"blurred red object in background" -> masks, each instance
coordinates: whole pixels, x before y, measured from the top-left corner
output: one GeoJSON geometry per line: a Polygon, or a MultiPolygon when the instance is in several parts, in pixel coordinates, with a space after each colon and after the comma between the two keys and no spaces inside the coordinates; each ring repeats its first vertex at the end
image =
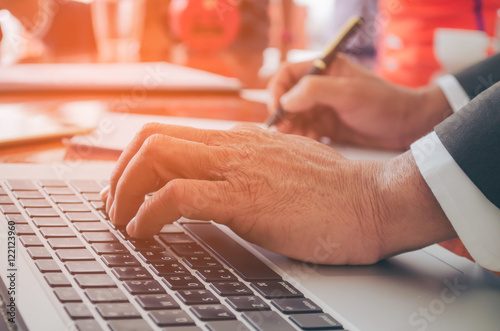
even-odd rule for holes
{"type": "Polygon", "coordinates": [[[240,14],[237,2],[232,0],[172,0],[170,4],[170,23],[172,31],[176,37],[190,49],[205,51],[211,51],[223,49],[229,45],[235,40],[239,30],[240,22],[240,14]]]}

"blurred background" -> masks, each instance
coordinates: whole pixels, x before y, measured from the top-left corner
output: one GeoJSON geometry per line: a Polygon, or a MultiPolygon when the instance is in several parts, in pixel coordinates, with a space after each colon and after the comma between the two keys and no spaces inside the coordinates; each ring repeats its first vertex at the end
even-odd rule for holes
{"type": "Polygon", "coordinates": [[[240,79],[248,87],[263,87],[268,77],[276,71],[281,60],[286,59],[288,53],[297,58],[313,56],[317,53],[300,52],[300,50],[320,50],[333,33],[335,28],[331,21],[336,2],[331,0],[300,1],[284,0],[87,0],[0,0],[0,25],[1,29],[0,60],[3,66],[19,63],[47,63],[165,61],[197,68],[240,79]]]}

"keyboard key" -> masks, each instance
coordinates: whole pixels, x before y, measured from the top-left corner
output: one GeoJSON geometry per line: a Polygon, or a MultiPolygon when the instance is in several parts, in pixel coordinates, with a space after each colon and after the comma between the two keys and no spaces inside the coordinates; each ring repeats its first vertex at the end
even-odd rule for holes
{"type": "Polygon", "coordinates": [[[67,227],[67,224],[62,218],[58,217],[36,217],[32,219],[36,227],[67,227]]]}
{"type": "Polygon", "coordinates": [[[22,235],[24,236],[20,236],[20,241],[24,247],[43,246],[43,244],[40,239],[36,236],[32,235],[22,235]]]}
{"type": "Polygon", "coordinates": [[[131,253],[129,251],[123,244],[119,243],[95,243],[91,245],[93,249],[98,255],[105,254],[127,254],[131,253]]]}
{"type": "Polygon", "coordinates": [[[10,190],[13,191],[36,191],[38,190],[36,186],[32,181],[28,180],[9,180],[5,182],[5,183],[10,190]]]}
{"type": "Polygon", "coordinates": [[[92,207],[93,207],[97,210],[104,210],[106,207],[105,203],[101,201],[91,201],[91,203],[92,207]]]}
{"type": "Polygon", "coordinates": [[[128,281],[124,281],[123,284],[126,289],[129,293],[133,295],[142,294],[157,294],[166,292],[162,287],[158,281],[154,280],[132,280],[128,281]]]}
{"type": "Polygon", "coordinates": [[[201,277],[203,281],[210,282],[233,281],[237,281],[236,277],[227,270],[223,268],[206,268],[204,269],[200,269],[195,272],[201,277]]]}
{"type": "Polygon", "coordinates": [[[176,302],[170,295],[166,294],[149,294],[145,295],[138,295],[135,300],[139,303],[142,308],[146,310],[163,309],[178,309],[179,305],[176,302]]]}
{"type": "Polygon", "coordinates": [[[194,243],[193,239],[187,235],[183,233],[179,234],[180,233],[177,233],[173,234],[161,234],[159,235],[159,239],[163,242],[168,245],[175,244],[187,244],[194,243]]]}
{"type": "Polygon", "coordinates": [[[65,302],[82,302],[82,300],[78,294],[73,288],[67,287],[65,288],[58,288],[54,289],[54,292],[60,302],[64,303],[65,302]]]}
{"type": "Polygon", "coordinates": [[[181,300],[181,301],[187,305],[200,304],[215,304],[220,302],[209,290],[201,289],[203,290],[179,290],[176,294],[181,300]]]}
{"type": "Polygon", "coordinates": [[[161,234],[171,234],[180,233],[184,233],[184,231],[178,226],[174,224],[165,224],[160,231],[161,234]]]}
{"type": "Polygon", "coordinates": [[[0,185],[0,196],[7,195],[7,193],[0,185]]]}
{"type": "Polygon", "coordinates": [[[89,288],[100,288],[117,287],[114,281],[109,275],[105,274],[77,274],[74,278],[77,283],[80,287],[84,289],[89,288]]]}
{"type": "Polygon", "coordinates": [[[159,310],[155,311],[150,311],[149,315],[158,326],[184,326],[195,325],[195,322],[191,319],[187,313],[181,310],[159,310]]]}
{"type": "Polygon", "coordinates": [[[128,302],[128,299],[121,289],[115,288],[91,288],[84,291],[89,300],[94,303],[113,302],[128,302]]]}
{"type": "Polygon", "coordinates": [[[20,212],[16,206],[11,204],[3,204],[1,205],[0,206],[0,210],[4,215],[11,214],[20,214],[20,212]]]}
{"type": "Polygon", "coordinates": [[[58,205],[61,210],[61,211],[66,212],[90,212],[90,211],[89,207],[88,207],[82,203],[68,203],[66,204],[62,204],[58,205]]]}
{"type": "Polygon", "coordinates": [[[51,207],[51,205],[48,201],[40,199],[20,199],[19,201],[22,207],[27,208],[33,207],[34,208],[46,208],[51,207]]]}
{"type": "Polygon", "coordinates": [[[281,281],[279,282],[259,282],[251,283],[251,287],[252,287],[260,294],[266,298],[270,299],[281,298],[294,298],[303,297],[303,294],[294,287],[289,283],[285,281],[281,281]]]}
{"type": "Polygon", "coordinates": [[[109,221],[109,216],[105,211],[101,210],[99,210],[99,215],[104,219],[108,221],[109,221]]]}
{"type": "Polygon", "coordinates": [[[150,251],[164,251],[166,250],[164,246],[160,245],[156,240],[152,239],[131,239],[129,240],[128,241],[128,245],[135,251],[143,251],[141,250],[150,251]]]}
{"type": "Polygon", "coordinates": [[[20,236],[21,235],[35,235],[35,233],[31,226],[28,224],[16,224],[15,227],[15,233],[20,236]]]}
{"type": "Polygon", "coordinates": [[[47,194],[52,195],[69,195],[74,196],[74,193],[70,188],[66,187],[45,187],[44,190],[47,194]]]}
{"type": "Polygon", "coordinates": [[[161,263],[154,262],[150,267],[153,272],[157,275],[162,276],[178,275],[185,274],[189,274],[189,271],[182,265],[178,263],[171,263],[169,262],[165,263],[159,262],[161,263]]]}
{"type": "Polygon", "coordinates": [[[0,204],[9,205],[10,205],[14,204],[10,197],[9,197],[5,195],[0,195],[0,204]]]}
{"type": "Polygon", "coordinates": [[[83,196],[87,201],[101,201],[101,197],[99,193],[84,193],[83,196]]]}
{"type": "Polygon", "coordinates": [[[67,185],[64,180],[39,180],[38,183],[40,186],[45,187],[67,187],[67,185]]]}
{"type": "Polygon", "coordinates": [[[271,311],[253,311],[249,312],[244,312],[242,316],[255,328],[260,331],[274,330],[287,331],[293,331],[296,329],[290,325],[287,320],[280,316],[277,312],[271,311]]]}
{"type": "Polygon", "coordinates": [[[52,257],[50,253],[46,248],[42,247],[29,247],[27,250],[29,255],[31,258],[36,260],[39,259],[52,259],[52,257]]]}
{"type": "Polygon", "coordinates": [[[56,249],[62,249],[66,248],[68,249],[85,248],[85,247],[79,238],[69,237],[71,238],[52,238],[48,239],[48,243],[51,248],[55,250],[56,249]]]}
{"type": "Polygon", "coordinates": [[[109,231],[109,228],[104,224],[100,222],[82,222],[80,223],[75,223],[75,228],[80,232],[104,232],[109,231]]]}
{"type": "Polygon", "coordinates": [[[166,276],[162,279],[165,284],[172,290],[187,289],[202,289],[206,287],[194,276],[190,275],[179,275],[177,276],[166,276]]]}
{"type": "Polygon", "coordinates": [[[111,320],[108,324],[112,331],[151,331],[153,330],[145,320],[139,319],[135,319],[131,320],[111,320]]]}
{"type": "MultiPolygon", "coordinates": [[[[85,240],[89,243],[104,243],[109,242],[107,243],[113,242],[117,242],[118,240],[112,233],[108,232],[83,232],[83,236],[85,240]]],[[[76,223],[79,224],[86,224],[84,223],[76,223]]]]}
{"type": "Polygon", "coordinates": [[[97,182],[90,180],[74,180],[70,182],[70,185],[75,188],[78,192],[83,193],[99,193],[103,188],[97,182]]]}
{"type": "Polygon", "coordinates": [[[105,254],[101,256],[102,261],[106,264],[107,267],[128,266],[136,266],[140,265],[140,264],[134,256],[130,255],[121,255],[105,254]]]}
{"type": "Polygon", "coordinates": [[[106,319],[116,319],[133,318],[137,318],[141,317],[139,312],[131,303],[127,302],[128,303],[108,303],[96,304],[97,310],[102,317],[106,319]]]}
{"type": "Polygon", "coordinates": [[[191,310],[195,315],[198,318],[203,321],[224,320],[229,320],[236,319],[235,315],[227,308],[225,306],[218,304],[214,305],[205,305],[191,306],[191,310]]]}
{"type": "Polygon", "coordinates": [[[41,233],[44,238],[51,238],[70,237],[76,237],[76,235],[74,231],[68,227],[41,227],[40,230],[41,233]]]}
{"type": "Polygon", "coordinates": [[[27,213],[31,218],[36,217],[55,217],[59,216],[59,215],[56,210],[50,207],[51,208],[26,208],[27,213]]]}
{"type": "Polygon", "coordinates": [[[13,222],[16,224],[28,224],[28,223],[24,216],[20,214],[10,214],[5,216],[8,223],[9,222],[13,222]]]}
{"type": "Polygon", "coordinates": [[[17,199],[45,199],[45,198],[42,193],[41,193],[38,191],[14,191],[13,194],[17,199]]]}
{"type": "MultiPolygon", "coordinates": [[[[121,238],[125,240],[133,239],[134,238],[130,237],[126,231],[126,227],[124,226],[115,226],[114,224],[113,228],[117,230],[117,235],[121,238]]],[[[112,224],[111,221],[110,223],[112,224]]]]}
{"type": "Polygon", "coordinates": [[[276,299],[272,301],[272,304],[278,308],[282,313],[287,314],[310,313],[321,313],[322,309],[317,305],[309,299],[303,298],[287,298],[285,299],[276,299]]]}
{"type": "Polygon", "coordinates": [[[178,262],[176,257],[170,253],[166,251],[160,251],[162,252],[154,251],[141,251],[140,253],[139,251],[139,256],[142,260],[148,262],[146,263],[163,262],[178,262]]]}
{"type": "Polygon", "coordinates": [[[56,204],[66,204],[81,203],[81,199],[77,196],[73,195],[52,195],[51,198],[56,204]]]}
{"type": "Polygon", "coordinates": [[[36,265],[40,272],[44,273],[53,272],[61,272],[61,270],[59,266],[54,260],[50,259],[40,259],[35,262],[36,265]]]}
{"type": "Polygon", "coordinates": [[[236,330],[241,331],[251,331],[249,328],[244,325],[241,321],[233,320],[228,320],[224,321],[212,321],[206,325],[210,331],[232,331],[236,330]]]}
{"type": "Polygon", "coordinates": [[[123,280],[132,280],[149,279],[153,278],[149,272],[143,267],[114,267],[113,269],[112,267],[112,272],[118,279],[123,280]]]}
{"type": "Polygon", "coordinates": [[[212,257],[210,256],[186,256],[182,259],[188,266],[195,269],[206,268],[218,267],[222,267],[223,266],[212,257]]]}
{"type": "Polygon", "coordinates": [[[268,266],[254,255],[211,223],[192,223],[184,225],[192,234],[204,243],[222,260],[240,276],[245,280],[251,281],[266,280],[281,280],[280,276],[268,266]]]}
{"type": "Polygon", "coordinates": [[[317,313],[313,314],[303,314],[291,315],[290,319],[302,329],[305,330],[342,330],[343,328],[341,324],[337,321],[330,315],[325,313],[317,313]]]}
{"type": "Polygon", "coordinates": [[[70,273],[73,274],[92,274],[105,273],[105,271],[97,261],[70,261],[65,263],[65,266],[70,273]]]}
{"type": "Polygon", "coordinates": [[[64,306],[67,312],[72,319],[78,319],[93,318],[93,316],[90,311],[86,306],[85,304],[81,303],[66,303],[64,306]]]}
{"type": "Polygon", "coordinates": [[[226,302],[233,308],[238,311],[244,311],[265,310],[270,310],[270,307],[260,298],[256,296],[235,296],[226,298],[226,302]]]}
{"type": "Polygon", "coordinates": [[[102,329],[96,320],[91,319],[87,319],[85,320],[80,320],[76,321],[75,325],[77,330],[80,331],[95,331],[102,330],[102,329]]]}
{"type": "Polygon", "coordinates": [[[60,249],[56,251],[56,255],[58,256],[60,260],[64,262],[69,261],[79,261],[90,260],[94,260],[93,256],[88,250],[84,249],[60,249]]]}
{"type": "Polygon", "coordinates": [[[253,292],[244,284],[240,282],[215,282],[210,284],[210,287],[215,290],[216,293],[222,296],[242,296],[253,295],[253,292]]]}
{"type": "Polygon", "coordinates": [[[64,287],[71,286],[71,284],[67,278],[63,273],[49,273],[44,275],[44,277],[48,283],[50,287],[64,287]]]}
{"type": "Polygon", "coordinates": [[[99,221],[99,218],[91,212],[69,212],[71,213],[66,213],[66,217],[72,222],[95,222],[99,221]]]}
{"type": "Polygon", "coordinates": [[[208,254],[202,247],[196,244],[174,244],[176,245],[171,245],[171,249],[178,255],[183,256],[207,256],[208,254]]]}

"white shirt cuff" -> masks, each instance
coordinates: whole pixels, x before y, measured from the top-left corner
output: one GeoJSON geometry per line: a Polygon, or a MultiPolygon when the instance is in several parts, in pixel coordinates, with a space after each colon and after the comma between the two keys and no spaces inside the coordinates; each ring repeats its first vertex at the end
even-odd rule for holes
{"type": "Polygon", "coordinates": [[[441,88],[447,99],[453,111],[456,112],[466,105],[471,101],[469,97],[456,78],[453,75],[449,74],[444,76],[440,77],[436,80],[436,84],[441,88]]]}
{"type": "Polygon", "coordinates": [[[500,209],[488,200],[463,171],[451,156],[439,139],[434,131],[411,145],[413,155],[421,173],[449,220],[472,257],[483,267],[495,271],[500,271],[500,209]]]}

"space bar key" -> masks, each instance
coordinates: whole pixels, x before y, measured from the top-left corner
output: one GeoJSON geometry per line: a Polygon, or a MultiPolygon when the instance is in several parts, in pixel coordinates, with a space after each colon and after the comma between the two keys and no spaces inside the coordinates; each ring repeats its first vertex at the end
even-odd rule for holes
{"type": "Polygon", "coordinates": [[[249,251],[227,235],[213,224],[209,223],[189,223],[183,224],[186,229],[209,248],[215,254],[237,273],[240,277],[247,281],[274,280],[282,280],[279,275],[249,251]]]}

